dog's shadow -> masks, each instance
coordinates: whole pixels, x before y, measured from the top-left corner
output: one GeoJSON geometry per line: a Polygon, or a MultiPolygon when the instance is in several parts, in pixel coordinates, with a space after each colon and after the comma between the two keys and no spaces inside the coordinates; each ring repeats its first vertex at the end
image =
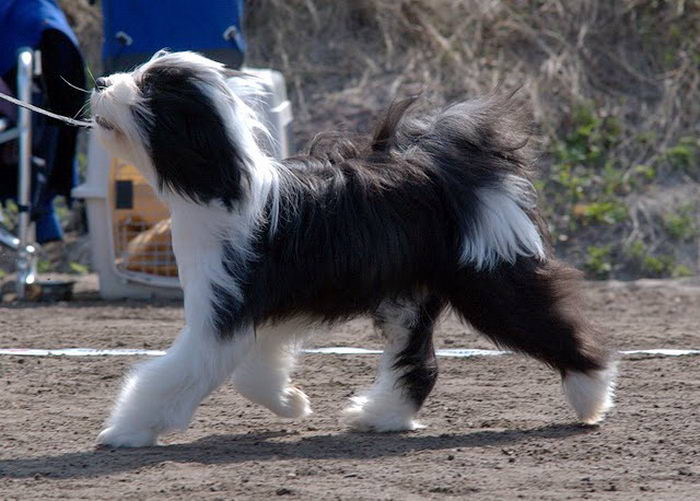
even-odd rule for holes
{"type": "Polygon", "coordinates": [[[275,432],[247,434],[212,435],[191,443],[134,449],[99,449],[91,451],[42,456],[33,458],[0,460],[0,477],[11,478],[44,477],[54,479],[95,477],[139,469],[143,467],[166,462],[197,463],[207,465],[285,459],[371,459],[394,456],[420,451],[505,445],[527,439],[542,439],[563,438],[586,433],[596,428],[575,424],[560,424],[524,430],[480,431],[463,434],[445,434],[437,436],[427,436],[404,434],[380,434],[346,433],[302,437],[297,440],[288,440],[295,434],[275,432]],[[274,440],[283,437],[284,441],[274,440]]]}

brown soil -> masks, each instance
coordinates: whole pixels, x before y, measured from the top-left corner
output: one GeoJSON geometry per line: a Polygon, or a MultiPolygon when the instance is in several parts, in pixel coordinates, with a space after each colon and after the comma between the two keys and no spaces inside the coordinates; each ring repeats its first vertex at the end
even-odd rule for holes
{"type": "MultiPolygon", "coordinates": [[[[601,427],[582,427],[572,423],[572,412],[564,405],[556,375],[532,361],[515,356],[441,359],[441,380],[420,416],[428,428],[414,433],[380,435],[344,433],[337,417],[348,395],[372,382],[376,356],[306,355],[295,379],[311,398],[316,412],[304,422],[286,422],[238,397],[230,387],[224,387],[204,402],[188,432],[166,437],[164,446],[135,450],[95,450],[92,445],[125,370],[135,361],[133,357],[75,358],[0,357],[0,498],[143,499],[259,499],[282,496],[310,499],[582,499],[693,499],[700,487],[700,370],[697,357],[634,356],[622,359],[618,405],[601,427]]],[[[0,347],[99,347],[166,348],[183,321],[178,303],[103,302],[83,296],[73,303],[0,306],[0,347]]],[[[700,349],[700,281],[598,283],[586,285],[586,310],[609,331],[614,343],[622,349],[671,347],[700,349]]],[[[380,346],[367,321],[358,319],[312,342],[316,345],[380,346]]],[[[487,343],[449,317],[443,322],[437,337],[439,347],[490,347],[487,343]]]]}

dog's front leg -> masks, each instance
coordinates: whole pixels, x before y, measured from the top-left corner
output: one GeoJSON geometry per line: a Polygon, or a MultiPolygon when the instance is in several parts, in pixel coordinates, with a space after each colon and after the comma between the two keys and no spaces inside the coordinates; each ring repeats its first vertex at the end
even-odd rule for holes
{"type": "Polygon", "coordinates": [[[199,298],[194,294],[188,295],[186,290],[186,307],[187,325],[166,355],[136,366],[126,379],[106,427],[98,436],[98,443],[103,445],[127,447],[141,447],[155,444],[159,435],[172,430],[183,430],[188,426],[194,412],[201,401],[229,377],[238,363],[243,359],[254,343],[253,326],[246,326],[223,338],[214,328],[205,313],[210,309],[208,304],[196,304],[199,298]]]}
{"type": "Polygon", "coordinates": [[[233,377],[233,381],[238,391],[249,400],[264,406],[279,416],[287,418],[302,418],[308,416],[311,412],[309,400],[305,393],[291,383],[290,374],[294,366],[296,355],[303,339],[308,337],[311,326],[299,318],[256,327],[256,346],[235,371],[233,377]]]}

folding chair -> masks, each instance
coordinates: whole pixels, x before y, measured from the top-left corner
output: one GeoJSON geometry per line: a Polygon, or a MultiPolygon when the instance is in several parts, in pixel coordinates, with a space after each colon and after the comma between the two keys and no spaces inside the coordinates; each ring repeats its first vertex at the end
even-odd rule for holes
{"type": "MultiPolygon", "coordinates": [[[[0,119],[0,144],[19,139],[19,154],[18,177],[17,203],[19,210],[19,215],[17,237],[0,226],[0,243],[17,252],[16,265],[17,272],[16,291],[19,299],[25,299],[27,285],[33,284],[36,279],[36,247],[30,232],[31,174],[32,141],[31,112],[21,107],[17,113],[17,122],[15,127],[8,127],[10,121],[6,118],[0,119]]],[[[17,84],[18,98],[25,102],[31,102],[34,54],[31,48],[25,47],[19,50],[17,61],[17,84]]]]}
{"type": "Polygon", "coordinates": [[[234,68],[238,68],[242,63],[245,50],[245,42],[242,33],[243,0],[170,0],[166,2],[157,2],[150,0],[102,0],[104,30],[103,61],[106,73],[128,70],[145,61],[158,50],[167,48],[173,51],[194,50],[234,68]]]}
{"type": "MultiPolygon", "coordinates": [[[[0,159],[0,201],[15,200],[19,209],[17,237],[4,230],[0,232],[0,243],[17,251],[18,297],[25,298],[31,284],[31,295],[42,292],[41,283],[36,280],[36,256],[37,244],[62,238],[62,230],[52,206],[54,196],[63,195],[69,199],[77,174],[75,159],[77,133],[75,129],[43,116],[31,117],[28,110],[11,107],[2,113],[4,119],[0,125],[0,144],[19,139],[18,159],[14,158],[15,147],[4,147],[0,159]]],[[[72,31],[65,16],[55,0],[1,0],[0,5],[0,76],[8,88],[4,92],[15,93],[20,100],[46,107],[61,115],[75,115],[84,103],[85,94],[76,88],[84,85],[84,67],[75,35],[72,31]]]]}

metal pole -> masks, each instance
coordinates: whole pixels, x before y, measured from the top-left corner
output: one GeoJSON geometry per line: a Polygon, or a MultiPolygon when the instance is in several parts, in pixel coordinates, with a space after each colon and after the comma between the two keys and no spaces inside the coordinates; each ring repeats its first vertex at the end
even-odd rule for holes
{"type": "MultiPolygon", "coordinates": [[[[33,264],[36,247],[29,242],[30,236],[31,175],[31,144],[32,140],[31,117],[31,112],[27,109],[20,107],[18,111],[19,145],[18,205],[19,211],[18,233],[19,243],[16,265],[17,269],[17,280],[16,289],[18,299],[24,299],[26,294],[26,285],[32,284],[35,280],[33,264]]],[[[17,74],[17,86],[18,98],[24,102],[31,103],[33,68],[33,49],[25,47],[19,50],[17,74]]]]}

